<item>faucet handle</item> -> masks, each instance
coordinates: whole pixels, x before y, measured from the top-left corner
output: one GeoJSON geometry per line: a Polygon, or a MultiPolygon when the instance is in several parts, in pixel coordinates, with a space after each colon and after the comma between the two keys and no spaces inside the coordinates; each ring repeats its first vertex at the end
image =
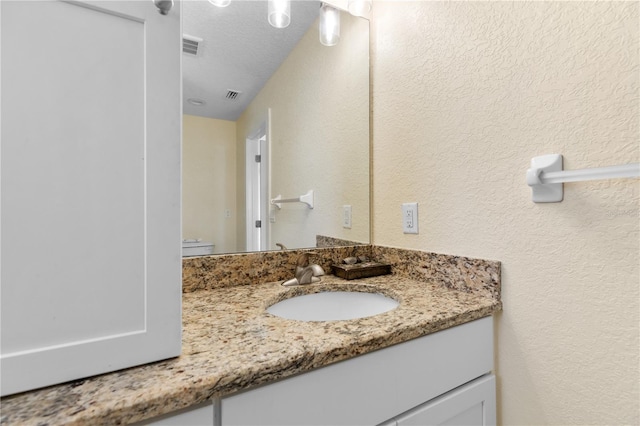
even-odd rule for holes
{"type": "Polygon", "coordinates": [[[299,267],[304,267],[309,266],[309,256],[317,254],[317,252],[313,251],[305,251],[307,252],[302,252],[297,258],[296,265],[299,267]]]}
{"type": "Polygon", "coordinates": [[[316,264],[312,264],[308,266],[312,269],[314,277],[315,276],[321,276],[325,275],[325,271],[324,270],[320,265],[316,264]]]}
{"type": "Polygon", "coordinates": [[[307,284],[318,282],[322,279],[319,277],[325,274],[323,268],[317,264],[309,264],[309,256],[318,252],[313,251],[305,251],[307,252],[300,253],[296,259],[295,278],[289,280],[284,282],[283,285],[287,286],[307,284]]]}
{"type": "Polygon", "coordinates": [[[296,275],[296,279],[298,280],[299,284],[308,284],[312,282],[313,275],[313,271],[311,267],[306,267],[304,268],[297,268],[296,275]]]}

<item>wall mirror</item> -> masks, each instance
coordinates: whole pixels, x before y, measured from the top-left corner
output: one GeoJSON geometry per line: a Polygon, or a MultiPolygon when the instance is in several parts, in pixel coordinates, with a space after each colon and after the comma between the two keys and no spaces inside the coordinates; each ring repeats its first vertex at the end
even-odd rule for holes
{"type": "Polygon", "coordinates": [[[183,237],[188,244],[194,240],[213,244],[213,254],[337,245],[347,242],[370,243],[369,50],[369,21],[342,10],[340,14],[340,41],[330,48],[319,42],[319,22],[320,2],[305,0],[291,1],[291,24],[285,28],[273,28],[267,20],[267,1],[232,0],[227,7],[216,7],[208,1],[186,1],[182,2],[183,14],[183,237]],[[285,200],[274,205],[273,199],[285,200]],[[302,202],[290,201],[302,197],[302,202]]]}

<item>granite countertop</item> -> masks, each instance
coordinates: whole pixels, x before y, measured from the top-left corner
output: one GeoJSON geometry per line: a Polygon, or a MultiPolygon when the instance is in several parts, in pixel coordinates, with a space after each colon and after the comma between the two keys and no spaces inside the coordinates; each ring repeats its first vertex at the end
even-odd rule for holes
{"type": "Polygon", "coordinates": [[[319,283],[300,287],[286,288],[277,283],[240,286],[197,291],[183,294],[183,349],[181,357],[3,398],[0,421],[1,425],[52,425],[65,424],[90,425],[125,424],[153,417],[309,370],[490,315],[502,308],[498,299],[447,288],[436,283],[423,282],[392,275],[348,281],[329,275],[319,283]],[[372,317],[345,321],[321,322],[303,322],[283,319],[267,314],[265,307],[290,295],[321,291],[326,289],[380,292],[401,302],[395,310],[372,317]]]}

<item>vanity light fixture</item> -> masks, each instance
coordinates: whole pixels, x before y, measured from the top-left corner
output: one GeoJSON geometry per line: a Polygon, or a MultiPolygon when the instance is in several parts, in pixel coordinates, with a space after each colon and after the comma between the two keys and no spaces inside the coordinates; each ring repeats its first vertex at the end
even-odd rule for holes
{"type": "Polygon", "coordinates": [[[290,24],[291,18],[291,7],[290,0],[268,0],[268,21],[273,27],[278,28],[286,28],[290,24]]]}
{"type": "Polygon", "coordinates": [[[161,15],[167,15],[174,4],[173,0],[153,0],[158,10],[161,15]]]}
{"type": "Polygon", "coordinates": [[[319,26],[319,39],[321,43],[326,46],[334,46],[340,41],[340,11],[337,9],[323,2],[320,9],[319,26]]]}
{"type": "Polygon", "coordinates": [[[231,2],[231,0],[207,0],[213,5],[219,7],[227,7],[231,2]]]}
{"type": "Polygon", "coordinates": [[[372,5],[372,0],[348,0],[348,10],[352,16],[364,17],[371,11],[372,5]]]}

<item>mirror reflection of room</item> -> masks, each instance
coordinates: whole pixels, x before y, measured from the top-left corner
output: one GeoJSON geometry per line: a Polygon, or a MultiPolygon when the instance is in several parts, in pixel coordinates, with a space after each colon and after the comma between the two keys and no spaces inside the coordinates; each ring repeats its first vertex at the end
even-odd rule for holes
{"type": "Polygon", "coordinates": [[[301,0],[291,2],[290,24],[285,28],[273,28],[267,20],[267,1],[232,2],[228,7],[219,8],[206,1],[183,2],[183,177],[182,188],[184,253],[194,255],[302,248],[339,243],[369,243],[369,21],[339,9],[339,38],[333,47],[321,44],[320,25],[321,2],[301,0]]]}

